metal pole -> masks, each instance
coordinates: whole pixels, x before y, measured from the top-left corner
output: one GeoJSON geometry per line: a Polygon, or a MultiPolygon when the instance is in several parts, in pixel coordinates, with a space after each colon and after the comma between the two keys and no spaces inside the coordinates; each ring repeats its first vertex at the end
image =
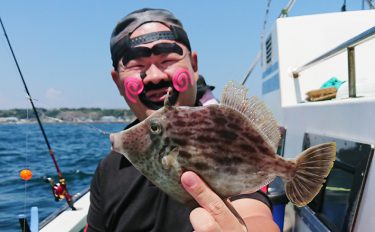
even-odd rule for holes
{"type": "Polygon", "coordinates": [[[348,60],[348,81],[349,93],[349,97],[352,98],[356,97],[356,86],[355,67],[355,48],[353,47],[349,47],[347,48],[348,60]]]}
{"type": "Polygon", "coordinates": [[[248,78],[251,74],[254,69],[259,62],[261,57],[261,53],[259,51],[258,53],[250,66],[248,71],[245,76],[242,82],[242,84],[243,86],[246,82],[248,78]]]}

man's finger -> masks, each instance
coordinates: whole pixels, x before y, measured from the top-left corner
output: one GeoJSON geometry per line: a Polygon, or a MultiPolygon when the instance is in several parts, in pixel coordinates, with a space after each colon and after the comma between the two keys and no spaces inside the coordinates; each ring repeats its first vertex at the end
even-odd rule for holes
{"type": "Polygon", "coordinates": [[[220,227],[219,226],[213,217],[204,209],[200,207],[199,207],[195,209],[190,213],[190,221],[194,229],[194,231],[199,232],[217,232],[221,231],[220,227]]]}
{"type": "Polygon", "coordinates": [[[181,177],[181,181],[186,191],[188,191],[193,198],[197,201],[200,206],[207,210],[207,211],[215,220],[221,228],[228,227],[234,228],[233,225],[237,225],[238,221],[235,217],[230,211],[220,197],[219,197],[197,176],[194,172],[189,171],[184,173],[181,177]]]}

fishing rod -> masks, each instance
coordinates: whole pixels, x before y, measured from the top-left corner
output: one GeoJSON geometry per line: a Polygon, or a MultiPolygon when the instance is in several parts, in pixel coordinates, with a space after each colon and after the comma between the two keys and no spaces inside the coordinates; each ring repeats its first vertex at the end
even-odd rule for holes
{"type": "Polygon", "coordinates": [[[55,183],[51,178],[47,178],[47,179],[51,185],[54,196],[56,201],[66,199],[69,206],[72,210],[76,210],[73,204],[74,204],[72,197],[68,191],[67,184],[60,170],[58,165],[53,151],[51,147],[46,134],[43,126],[31,96],[25,81],[19,65],[14,52],[7,34],[3,22],[0,16],[0,22],[5,36],[13,57],[24,86],[25,90],[27,94],[39,126],[49,151],[49,153],[52,159],[59,177],[59,183],[55,183]]]}

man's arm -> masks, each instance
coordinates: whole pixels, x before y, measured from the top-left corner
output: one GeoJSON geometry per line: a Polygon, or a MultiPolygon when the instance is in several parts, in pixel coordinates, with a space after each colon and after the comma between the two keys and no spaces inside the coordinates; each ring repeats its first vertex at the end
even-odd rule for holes
{"type": "MultiPolygon", "coordinates": [[[[193,210],[190,215],[190,220],[195,231],[199,232],[212,231],[246,231],[239,221],[224,203],[223,200],[212,191],[195,173],[189,171],[182,174],[181,181],[184,187],[201,206],[193,210]]],[[[264,231],[268,232],[279,231],[278,227],[272,219],[272,214],[268,206],[262,202],[254,199],[239,199],[232,202],[233,206],[243,219],[249,232],[254,231],[264,231]]]]}
{"type": "Polygon", "coordinates": [[[241,215],[245,222],[247,226],[249,232],[252,231],[260,231],[258,232],[265,231],[279,231],[279,228],[273,220],[272,215],[270,208],[265,204],[259,200],[247,198],[248,199],[241,199],[233,201],[232,204],[237,211],[241,215]]]}

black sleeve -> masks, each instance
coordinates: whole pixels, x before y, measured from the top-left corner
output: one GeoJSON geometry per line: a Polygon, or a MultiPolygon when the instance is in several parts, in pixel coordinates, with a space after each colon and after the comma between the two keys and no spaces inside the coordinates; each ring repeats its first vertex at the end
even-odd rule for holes
{"type": "Polygon", "coordinates": [[[86,232],[94,232],[105,231],[104,221],[105,221],[103,213],[104,211],[102,205],[101,188],[101,181],[100,183],[101,177],[101,163],[103,162],[99,162],[91,183],[90,190],[90,204],[89,211],[87,217],[87,228],[86,232]]]}
{"type": "Polygon", "coordinates": [[[272,204],[268,196],[263,192],[259,190],[259,191],[253,193],[247,194],[242,194],[234,196],[229,198],[231,201],[235,201],[235,200],[247,198],[254,199],[258,200],[262,202],[269,207],[272,212],[272,204]]]}

